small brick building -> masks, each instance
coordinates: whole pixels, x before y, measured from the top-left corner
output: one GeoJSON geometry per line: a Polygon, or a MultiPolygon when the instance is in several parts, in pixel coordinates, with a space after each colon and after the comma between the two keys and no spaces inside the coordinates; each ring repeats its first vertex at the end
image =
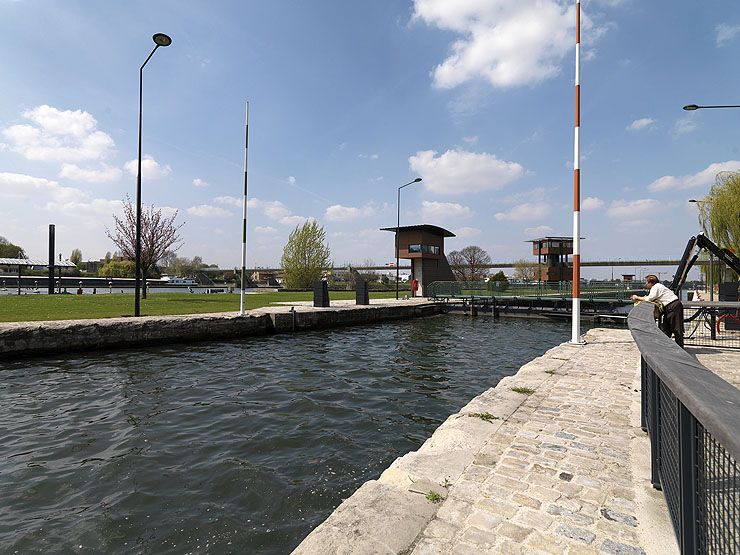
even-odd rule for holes
{"type": "Polygon", "coordinates": [[[537,277],[538,281],[551,282],[572,281],[572,263],[567,257],[573,253],[573,237],[544,237],[527,241],[533,243],[533,254],[538,256],[538,273],[537,277]]]}
{"type": "Polygon", "coordinates": [[[456,279],[451,269],[444,253],[444,237],[454,237],[455,234],[443,228],[428,224],[422,225],[382,228],[382,230],[394,232],[398,231],[398,258],[409,259],[411,263],[411,278],[419,280],[419,295],[424,296],[428,285],[436,281],[455,281],[456,279]]]}

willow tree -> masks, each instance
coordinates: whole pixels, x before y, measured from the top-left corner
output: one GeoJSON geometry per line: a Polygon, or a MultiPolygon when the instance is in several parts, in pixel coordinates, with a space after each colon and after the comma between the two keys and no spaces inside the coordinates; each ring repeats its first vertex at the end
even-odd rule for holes
{"type": "Polygon", "coordinates": [[[719,247],[728,249],[740,256],[740,172],[721,172],[717,174],[715,184],[704,198],[698,202],[700,223],[704,231],[719,247]]]}
{"type": "Polygon", "coordinates": [[[314,220],[309,220],[301,226],[297,226],[290,235],[281,259],[281,266],[283,270],[286,286],[292,288],[309,289],[315,281],[319,281],[331,266],[330,257],[330,249],[325,243],[325,230],[314,220]]]}

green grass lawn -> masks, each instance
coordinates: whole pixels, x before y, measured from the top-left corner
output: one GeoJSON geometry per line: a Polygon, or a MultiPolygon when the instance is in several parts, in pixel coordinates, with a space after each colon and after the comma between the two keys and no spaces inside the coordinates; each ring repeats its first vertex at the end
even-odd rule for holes
{"type": "MultiPolygon", "coordinates": [[[[134,308],[134,294],[110,294],[102,293],[95,295],[44,295],[0,296],[0,322],[63,320],[132,316],[134,308]]],[[[231,312],[238,311],[240,303],[239,294],[150,293],[147,299],[141,299],[141,315],[168,315],[231,312]]],[[[246,309],[253,309],[263,307],[275,302],[288,301],[309,301],[313,299],[313,292],[266,292],[246,295],[246,309]]],[[[329,296],[333,300],[355,299],[355,291],[331,291],[329,296]]],[[[370,298],[395,298],[395,291],[370,292],[370,298]]]]}

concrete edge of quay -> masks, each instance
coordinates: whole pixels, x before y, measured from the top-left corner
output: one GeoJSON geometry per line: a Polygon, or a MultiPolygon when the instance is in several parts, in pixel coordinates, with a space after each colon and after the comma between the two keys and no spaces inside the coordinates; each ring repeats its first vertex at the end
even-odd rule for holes
{"type": "Polygon", "coordinates": [[[0,324],[0,360],[37,356],[52,353],[98,350],[199,341],[236,339],[274,333],[286,333],[365,324],[435,315],[444,311],[444,303],[419,301],[359,305],[337,302],[334,307],[316,308],[297,303],[293,307],[273,306],[247,311],[243,317],[237,312],[189,315],[132,317],[5,323],[0,324]]]}
{"type": "MultiPolygon", "coordinates": [[[[611,430],[618,430],[618,445],[587,445],[555,423],[541,424],[555,417],[562,393],[554,393],[558,380],[596,382],[595,375],[611,372],[598,353],[589,354],[582,346],[564,343],[547,351],[469,402],[460,411],[448,417],[419,449],[396,459],[377,479],[368,481],[344,501],[295,548],[294,555],[378,553],[398,554],[495,553],[618,553],[623,554],[679,553],[662,494],[649,486],[649,442],[639,428],[639,355],[627,363],[621,350],[626,344],[637,350],[631,339],[613,341],[607,329],[592,329],[585,335],[586,345],[595,342],[621,360],[621,376],[615,381],[595,384],[601,396],[621,398],[627,412],[611,430]],[[549,473],[526,491],[525,465],[517,466],[510,452],[534,449],[535,428],[527,428],[533,416],[541,427],[551,427],[544,457],[525,455],[536,460],[535,472],[549,473]],[[572,485],[558,468],[567,443],[575,444],[578,453],[569,471],[577,476],[572,485]],[[599,474],[600,465],[624,479],[605,478],[601,488],[614,479],[618,494],[601,491],[589,474],[599,474]],[[482,476],[503,464],[502,473],[489,482],[482,476]],[[514,387],[535,391],[530,395],[513,391],[514,387]],[[599,460],[595,452],[606,452],[606,460],[599,460]],[[495,416],[489,421],[479,418],[486,413],[495,416]],[[608,504],[617,501],[621,510],[615,510],[608,504]],[[523,514],[532,522],[516,520],[523,514]],[[491,492],[482,500],[481,491],[491,492]],[[584,456],[594,454],[590,462],[584,456]]],[[[575,425],[573,430],[592,425],[587,419],[575,425]]],[[[588,434],[601,441],[593,428],[588,434]]],[[[578,395],[588,397],[587,386],[578,395]]]]}

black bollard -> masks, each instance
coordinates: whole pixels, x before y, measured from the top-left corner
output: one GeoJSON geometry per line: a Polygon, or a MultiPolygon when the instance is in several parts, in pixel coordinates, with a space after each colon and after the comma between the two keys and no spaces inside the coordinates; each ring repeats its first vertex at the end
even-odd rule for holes
{"type": "Polygon", "coordinates": [[[314,307],[329,307],[330,303],[328,289],[328,283],[325,281],[319,281],[314,283],[314,307]]]}
{"type": "Polygon", "coordinates": [[[356,283],[356,305],[369,305],[369,291],[368,282],[363,280],[358,280],[356,283]]]}

